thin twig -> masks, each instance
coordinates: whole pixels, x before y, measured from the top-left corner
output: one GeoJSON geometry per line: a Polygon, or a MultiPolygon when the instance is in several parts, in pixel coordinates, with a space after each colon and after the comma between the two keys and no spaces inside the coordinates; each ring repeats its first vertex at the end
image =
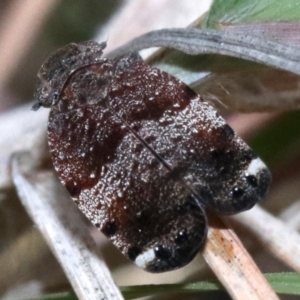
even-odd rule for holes
{"type": "Polygon", "coordinates": [[[46,152],[46,140],[47,118],[49,111],[45,110],[42,110],[35,114],[31,109],[31,105],[25,105],[1,114],[0,125],[1,130],[0,139],[0,190],[11,186],[11,179],[8,173],[8,164],[12,153],[18,151],[29,151],[34,155],[37,160],[46,152]]]}
{"type": "Polygon", "coordinates": [[[300,230],[300,200],[298,200],[292,204],[284,209],[280,214],[279,217],[284,221],[286,225],[298,231],[300,230]]]}
{"type": "Polygon", "coordinates": [[[204,257],[207,262],[233,299],[254,300],[264,300],[279,299],[266,280],[258,268],[249,254],[243,246],[233,230],[229,229],[223,224],[221,220],[214,216],[210,215],[210,225],[207,242],[203,254],[204,257]]]}
{"type": "Polygon", "coordinates": [[[20,198],[24,206],[50,246],[59,261],[71,283],[78,297],[85,300],[90,299],[96,300],[101,299],[123,299],[121,294],[112,279],[109,271],[97,252],[96,247],[88,232],[88,228],[85,221],[74,204],[66,194],[61,185],[57,183],[55,174],[48,172],[38,173],[34,172],[32,158],[28,155],[18,153],[12,156],[12,177],[20,198]]]}
{"type": "Polygon", "coordinates": [[[275,256],[287,265],[296,271],[300,271],[300,235],[294,230],[285,224],[279,219],[273,216],[262,208],[257,205],[249,211],[230,217],[233,220],[246,226],[249,231],[252,232],[261,243],[266,246],[265,249],[271,252],[275,256]]]}

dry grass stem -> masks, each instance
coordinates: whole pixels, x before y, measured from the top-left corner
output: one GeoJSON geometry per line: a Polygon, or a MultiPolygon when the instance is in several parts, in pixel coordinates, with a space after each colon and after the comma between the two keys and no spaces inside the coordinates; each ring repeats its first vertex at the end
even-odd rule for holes
{"type": "Polygon", "coordinates": [[[233,299],[254,300],[264,300],[279,299],[266,280],[234,232],[226,227],[217,217],[210,215],[210,225],[207,242],[203,254],[205,259],[218,278],[222,283],[230,295],[233,299]]]}
{"type": "Polygon", "coordinates": [[[11,154],[17,151],[29,151],[33,154],[35,158],[41,157],[45,152],[47,143],[46,142],[46,134],[48,110],[41,110],[37,113],[34,113],[31,109],[31,105],[25,105],[5,113],[1,113],[0,126],[1,130],[0,141],[0,190],[11,186],[11,180],[8,171],[8,165],[10,160],[11,154]]]}
{"type": "Polygon", "coordinates": [[[264,245],[266,250],[271,252],[275,256],[293,269],[299,272],[300,270],[300,236],[297,232],[277,218],[273,216],[265,210],[257,205],[249,211],[230,217],[234,220],[246,226],[249,231],[254,234],[257,239],[264,245]]]}
{"type": "Polygon", "coordinates": [[[266,38],[266,39],[270,39],[285,44],[290,44],[296,46],[300,46],[300,34],[299,36],[300,22],[298,21],[258,21],[254,22],[222,23],[217,24],[220,29],[229,31],[239,33],[249,34],[249,32],[256,36],[262,36],[266,38]]]}
{"type": "Polygon", "coordinates": [[[96,247],[88,232],[88,228],[84,219],[76,207],[71,201],[62,187],[58,183],[54,174],[50,172],[44,172],[34,173],[32,158],[27,155],[18,153],[14,155],[12,161],[12,177],[20,198],[27,211],[41,232],[59,261],[71,283],[79,299],[90,300],[106,299],[110,300],[123,299],[118,289],[115,285],[109,271],[104,263],[97,253],[96,247]]]}
{"type": "Polygon", "coordinates": [[[282,221],[288,226],[298,231],[300,230],[300,201],[298,200],[291,205],[289,206],[281,212],[279,216],[282,221]]]}

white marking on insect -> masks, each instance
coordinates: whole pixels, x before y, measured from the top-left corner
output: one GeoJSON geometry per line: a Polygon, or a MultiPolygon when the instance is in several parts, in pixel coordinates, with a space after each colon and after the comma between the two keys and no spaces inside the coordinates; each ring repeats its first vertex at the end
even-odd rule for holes
{"type": "Polygon", "coordinates": [[[249,175],[253,175],[256,176],[261,170],[266,169],[266,165],[263,163],[261,159],[257,158],[255,159],[253,159],[249,165],[247,171],[246,169],[246,173],[249,175]]]}
{"type": "Polygon", "coordinates": [[[135,262],[136,265],[142,268],[146,268],[147,264],[155,259],[155,253],[153,249],[148,249],[150,250],[145,251],[136,257],[135,262]]]}

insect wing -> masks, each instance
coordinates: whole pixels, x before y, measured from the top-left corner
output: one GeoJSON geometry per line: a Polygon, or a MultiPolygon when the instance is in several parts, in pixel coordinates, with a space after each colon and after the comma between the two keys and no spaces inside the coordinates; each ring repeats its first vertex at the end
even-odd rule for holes
{"type": "Polygon", "coordinates": [[[114,90],[110,95],[109,104],[120,117],[134,130],[136,134],[169,170],[169,176],[182,182],[200,203],[219,213],[228,214],[241,212],[250,208],[265,196],[271,181],[271,175],[265,164],[261,161],[244,141],[238,137],[217,111],[186,85],[170,75],[146,64],[141,60],[127,56],[117,63],[117,71],[115,75],[114,90]]]}
{"type": "Polygon", "coordinates": [[[114,65],[102,64],[80,69],[71,76],[62,92],[59,100],[51,109],[48,130],[49,143],[52,159],[56,170],[62,182],[85,215],[126,255],[139,266],[151,272],[160,272],[172,270],[184,266],[197,254],[206,236],[206,220],[201,206],[197,205],[194,198],[181,182],[171,176],[169,172],[165,167],[145,146],[126,125],[121,118],[112,111],[108,103],[110,93],[109,74],[114,65]]]}

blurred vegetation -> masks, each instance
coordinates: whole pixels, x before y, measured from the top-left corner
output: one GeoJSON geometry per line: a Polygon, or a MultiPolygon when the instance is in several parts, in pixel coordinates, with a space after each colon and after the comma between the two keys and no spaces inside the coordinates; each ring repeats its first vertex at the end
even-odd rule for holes
{"type": "Polygon", "coordinates": [[[12,94],[22,101],[32,101],[36,76],[41,65],[48,56],[59,47],[71,42],[77,42],[92,39],[101,26],[106,23],[123,1],[121,0],[113,0],[109,1],[103,0],[89,0],[88,2],[80,0],[65,0],[58,3],[50,18],[41,29],[35,45],[19,67],[19,71],[14,76],[9,84],[8,88],[12,94]]]}

